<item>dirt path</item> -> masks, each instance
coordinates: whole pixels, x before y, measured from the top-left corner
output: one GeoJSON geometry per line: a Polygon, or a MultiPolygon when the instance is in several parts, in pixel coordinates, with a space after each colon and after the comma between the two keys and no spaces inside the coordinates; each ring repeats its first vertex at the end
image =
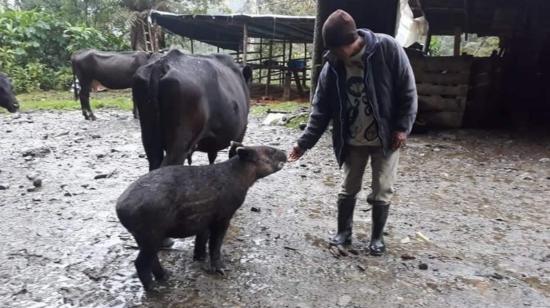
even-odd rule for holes
{"type": "MultiPolygon", "coordinates": [[[[211,276],[192,260],[191,239],[178,241],[174,249],[162,252],[160,260],[171,273],[169,281],[151,294],[144,294],[134,273],[133,262],[137,251],[133,240],[117,220],[114,209],[115,200],[127,185],[148,169],[140,141],[139,126],[127,112],[103,110],[97,112],[98,122],[85,122],[79,112],[39,112],[17,115],[1,114],[0,163],[0,233],[0,307],[138,306],[161,307],[479,307],[550,307],[550,137],[528,141],[506,133],[459,131],[413,137],[402,156],[397,199],[392,209],[386,239],[390,254],[380,258],[369,257],[364,250],[371,221],[363,192],[355,221],[355,235],[353,249],[349,256],[335,257],[326,247],[326,240],[335,227],[335,201],[340,179],[327,135],[304,159],[257,183],[234,219],[224,247],[226,264],[231,269],[226,277],[211,276]],[[42,179],[41,187],[33,188],[34,179],[42,179]],[[429,242],[421,241],[417,231],[429,238],[429,242]]],[[[246,142],[268,144],[287,150],[300,132],[280,127],[261,126],[258,120],[252,120],[246,142]]],[[[196,164],[206,164],[206,156],[201,154],[195,157],[196,164]]]]}

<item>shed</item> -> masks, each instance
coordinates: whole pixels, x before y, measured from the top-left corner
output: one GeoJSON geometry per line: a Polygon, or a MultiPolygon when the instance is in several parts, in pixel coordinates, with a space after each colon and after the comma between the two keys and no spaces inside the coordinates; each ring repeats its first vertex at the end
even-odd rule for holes
{"type": "Polygon", "coordinates": [[[258,84],[264,84],[264,94],[268,95],[274,82],[284,86],[283,99],[289,99],[292,79],[300,95],[305,95],[308,78],[310,53],[307,44],[313,43],[315,17],[311,16],[254,15],[244,14],[229,14],[207,15],[177,14],[158,11],[152,11],[150,15],[153,22],[161,26],[169,32],[194,40],[200,41],[223,49],[233,51],[237,61],[245,63],[254,70],[254,81],[258,84]],[[296,43],[303,48],[303,57],[299,59],[293,58],[293,45],[296,51],[296,43]],[[277,55],[274,50],[274,43],[283,47],[277,55]],[[258,46],[254,50],[251,45],[258,46]]]}

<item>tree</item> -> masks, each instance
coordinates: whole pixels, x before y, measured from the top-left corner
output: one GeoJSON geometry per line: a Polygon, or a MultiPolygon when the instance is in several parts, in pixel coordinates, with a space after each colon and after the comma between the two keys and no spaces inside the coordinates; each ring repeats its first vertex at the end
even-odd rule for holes
{"type": "Polygon", "coordinates": [[[164,47],[164,35],[160,27],[156,26],[150,27],[147,19],[149,14],[150,10],[161,10],[179,13],[206,13],[211,6],[219,6],[224,0],[183,0],[177,1],[155,0],[121,0],[121,5],[129,11],[128,21],[130,32],[131,47],[135,50],[147,50],[151,49],[155,50],[164,47]],[[152,48],[146,46],[147,39],[149,39],[152,48]],[[148,34],[151,38],[145,38],[148,34]]]}

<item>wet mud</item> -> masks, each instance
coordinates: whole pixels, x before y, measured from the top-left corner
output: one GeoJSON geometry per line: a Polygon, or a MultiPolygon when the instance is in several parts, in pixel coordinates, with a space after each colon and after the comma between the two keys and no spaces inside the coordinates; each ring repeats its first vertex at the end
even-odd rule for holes
{"type": "MultiPolygon", "coordinates": [[[[147,164],[141,144],[139,126],[129,112],[102,109],[97,112],[98,120],[94,122],[83,121],[80,112],[36,112],[14,115],[0,114],[0,165],[0,306],[5,307],[432,307],[550,307],[550,137],[531,138],[506,132],[461,130],[413,136],[402,153],[395,199],[390,212],[386,238],[389,253],[382,257],[370,257],[366,250],[370,226],[370,211],[366,201],[367,189],[361,195],[355,218],[353,246],[341,251],[328,249],[327,241],[336,227],[335,203],[341,176],[333,155],[328,134],[299,162],[287,165],[282,171],[259,181],[249,192],[247,199],[234,218],[223,247],[225,263],[229,269],[225,277],[207,273],[205,264],[192,262],[192,239],[178,240],[173,248],[160,252],[161,262],[170,273],[169,281],[157,285],[154,292],[144,294],[132,264],[138,252],[134,240],[118,222],[114,208],[116,199],[129,184],[147,171],[147,164]]],[[[252,118],[245,143],[270,145],[288,150],[301,131],[275,126],[263,126],[260,119],[252,118]]],[[[193,164],[207,164],[206,154],[195,154],[193,164]]],[[[367,172],[364,184],[367,188],[371,176],[367,172]]],[[[217,161],[225,160],[228,153],[221,153],[217,161]]]]}

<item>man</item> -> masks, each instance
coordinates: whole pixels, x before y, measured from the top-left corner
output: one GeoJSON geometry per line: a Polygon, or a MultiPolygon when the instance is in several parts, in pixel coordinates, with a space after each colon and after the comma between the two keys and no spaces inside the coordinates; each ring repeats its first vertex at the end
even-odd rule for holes
{"type": "Polygon", "coordinates": [[[372,191],[366,200],[372,205],[372,229],[369,247],[371,255],[379,256],[385,252],[383,233],[393,192],[392,186],[396,176],[400,147],[404,145],[415,119],[417,110],[417,96],[414,77],[409,61],[402,47],[391,36],[374,33],[366,29],[357,30],[355,22],[349,14],[342,10],[338,10],[330,15],[323,26],[322,33],[325,46],[330,50],[325,57],[326,61],[320,74],[315,94],[312,103],[312,110],[307,127],[289,154],[289,161],[295,161],[314,146],[326,129],[330,121],[333,120],[333,146],[339,166],[344,166],[344,180],[338,198],[337,234],[331,241],[332,245],[351,245],[353,213],[356,203],[356,195],[360,191],[366,164],[370,157],[372,172],[372,191]]]}

